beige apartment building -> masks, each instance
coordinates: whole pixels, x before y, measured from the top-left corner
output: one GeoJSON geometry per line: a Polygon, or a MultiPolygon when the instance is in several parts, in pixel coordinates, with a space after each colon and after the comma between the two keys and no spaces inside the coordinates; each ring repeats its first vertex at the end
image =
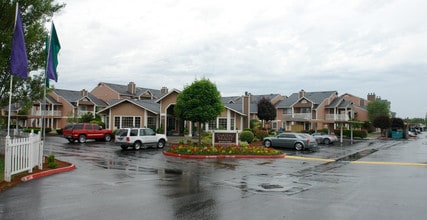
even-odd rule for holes
{"type": "MultiPolygon", "coordinates": [[[[89,112],[100,115],[106,127],[113,130],[125,127],[149,127],[169,135],[192,135],[195,131],[195,125],[188,121],[182,121],[175,116],[174,109],[178,95],[181,91],[174,89],[170,90],[166,87],[159,89],[153,89],[138,87],[133,81],[125,85],[101,82],[90,92],[84,90],[78,91],[56,89],[48,95],[45,109],[41,102],[36,102],[27,118],[28,126],[36,127],[41,126],[41,121],[44,116],[47,121],[46,126],[54,129],[61,128],[74,119],[89,112]]],[[[340,96],[337,91],[330,91],[308,92],[302,90],[287,96],[276,94],[254,95],[248,92],[240,96],[222,97],[225,109],[215,120],[201,126],[206,131],[219,129],[240,131],[250,127],[251,119],[258,119],[257,114],[258,110],[257,103],[263,97],[269,99],[277,110],[276,120],[272,121],[270,127],[274,129],[286,131],[317,130],[325,128],[333,129],[341,125],[346,126],[351,119],[362,121],[368,120],[366,107],[368,102],[376,98],[374,94],[368,94],[368,100],[346,93],[340,96]]]]}

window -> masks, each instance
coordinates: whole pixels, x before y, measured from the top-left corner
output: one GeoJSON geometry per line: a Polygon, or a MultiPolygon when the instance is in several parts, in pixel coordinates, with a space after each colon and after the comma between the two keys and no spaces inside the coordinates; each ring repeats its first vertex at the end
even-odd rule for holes
{"type": "Polygon", "coordinates": [[[138,136],[138,129],[131,129],[130,132],[130,136],[138,136]]]}
{"type": "Polygon", "coordinates": [[[83,124],[76,124],[74,127],[75,130],[79,130],[83,129],[83,124]]]}
{"type": "Polygon", "coordinates": [[[301,113],[310,113],[310,108],[309,108],[303,107],[305,108],[301,108],[301,113]]]}
{"type": "Polygon", "coordinates": [[[210,130],[213,130],[217,128],[216,121],[217,120],[212,120],[214,121],[210,121],[208,125],[210,130]]]}
{"type": "Polygon", "coordinates": [[[141,117],[135,117],[134,127],[141,127],[141,117]]]}
{"type": "Polygon", "coordinates": [[[124,127],[134,127],[133,121],[133,117],[122,117],[122,121],[121,126],[124,127]]]}
{"type": "Polygon", "coordinates": [[[137,116],[115,116],[114,119],[114,127],[119,128],[140,127],[141,125],[141,117],[137,116]]]}
{"type": "Polygon", "coordinates": [[[118,116],[114,117],[114,127],[117,128],[121,128],[120,123],[120,117],[116,117],[118,116]]]}
{"type": "Polygon", "coordinates": [[[221,130],[226,130],[227,128],[227,118],[219,118],[219,127],[217,127],[221,130]]]}
{"type": "Polygon", "coordinates": [[[145,131],[145,135],[155,135],[155,132],[151,129],[144,129],[145,131]]]}
{"type": "Polygon", "coordinates": [[[175,130],[176,127],[175,122],[176,121],[175,118],[171,117],[168,117],[168,121],[167,125],[168,127],[168,131],[175,130]]]}
{"type": "Polygon", "coordinates": [[[230,120],[231,125],[230,123],[230,128],[231,130],[235,130],[235,120],[236,119],[232,118],[230,120]]]}
{"type": "Polygon", "coordinates": [[[95,130],[100,130],[100,126],[95,124],[93,126],[94,131],[95,130]]]}
{"type": "Polygon", "coordinates": [[[150,116],[152,117],[147,117],[147,127],[149,128],[156,129],[156,117],[154,117],[150,116]]]}
{"type": "Polygon", "coordinates": [[[283,114],[292,114],[292,109],[290,108],[287,108],[283,109],[283,114]]]}

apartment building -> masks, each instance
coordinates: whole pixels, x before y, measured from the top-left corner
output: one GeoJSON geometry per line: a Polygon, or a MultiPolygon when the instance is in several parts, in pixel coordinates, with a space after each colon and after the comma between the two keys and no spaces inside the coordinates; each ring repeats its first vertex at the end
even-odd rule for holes
{"type": "MultiPolygon", "coordinates": [[[[63,127],[67,123],[89,112],[100,115],[107,128],[114,129],[125,127],[149,127],[156,130],[160,128],[167,135],[192,135],[195,131],[195,125],[190,122],[182,121],[175,116],[174,109],[178,95],[181,91],[174,89],[170,90],[166,87],[159,89],[153,89],[138,87],[133,81],[125,85],[101,82],[90,92],[85,90],[77,91],[56,89],[48,95],[45,107],[43,107],[44,101],[35,102],[27,121],[27,125],[35,127],[41,126],[42,119],[46,118],[46,126],[54,129],[63,127]]],[[[375,94],[368,94],[368,100],[346,93],[339,96],[337,91],[328,91],[308,92],[301,90],[288,96],[277,94],[254,95],[248,92],[240,96],[222,97],[225,109],[215,120],[201,126],[206,131],[219,129],[240,131],[250,127],[251,119],[258,119],[257,114],[258,110],[257,105],[258,101],[263,98],[268,98],[277,110],[276,120],[272,121],[270,127],[277,130],[281,129],[285,131],[317,130],[325,128],[333,129],[341,125],[346,125],[352,119],[363,121],[368,120],[366,107],[370,99],[375,99],[375,94]]]]}

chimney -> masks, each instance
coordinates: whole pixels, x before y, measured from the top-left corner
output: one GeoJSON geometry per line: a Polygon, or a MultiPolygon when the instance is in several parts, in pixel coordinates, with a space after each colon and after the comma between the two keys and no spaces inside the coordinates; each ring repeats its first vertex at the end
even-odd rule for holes
{"type": "Polygon", "coordinates": [[[88,91],[84,89],[82,90],[81,91],[81,96],[83,97],[88,95],[88,91]]]}
{"type": "Polygon", "coordinates": [[[305,96],[305,92],[302,88],[301,91],[300,90],[298,98],[301,98],[305,96]]]}
{"type": "Polygon", "coordinates": [[[371,101],[376,100],[376,94],[374,93],[368,93],[367,98],[368,101],[371,101]]]}
{"type": "Polygon", "coordinates": [[[168,92],[168,88],[164,86],[163,86],[160,91],[161,91],[162,94],[167,94],[168,92]]]}
{"type": "Polygon", "coordinates": [[[134,82],[129,82],[127,92],[131,93],[129,94],[135,95],[136,93],[136,86],[134,82]]]}

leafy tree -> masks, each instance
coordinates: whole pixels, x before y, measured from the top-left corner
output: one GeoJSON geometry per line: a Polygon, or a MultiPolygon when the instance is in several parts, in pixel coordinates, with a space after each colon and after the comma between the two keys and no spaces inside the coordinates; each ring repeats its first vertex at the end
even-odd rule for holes
{"type": "MultiPolygon", "coordinates": [[[[57,12],[66,5],[54,3],[54,0],[19,0],[19,9],[22,15],[22,20],[24,27],[24,31],[27,55],[28,57],[29,71],[35,71],[44,68],[46,60],[45,47],[45,43],[48,30],[45,29],[45,23],[49,21],[53,14],[57,12]]],[[[7,106],[9,101],[10,81],[10,57],[15,15],[16,4],[17,0],[1,1],[0,6],[0,96],[0,107],[7,106]]],[[[31,76],[26,80],[17,77],[13,77],[13,82],[12,87],[13,93],[12,102],[17,102],[26,112],[32,105],[32,101],[42,99],[44,92],[44,77],[42,72],[40,75],[31,76]]]]}
{"type": "Polygon", "coordinates": [[[79,122],[84,123],[89,123],[94,119],[94,115],[90,112],[87,113],[81,116],[81,119],[80,117],[79,122]]]}
{"type": "Polygon", "coordinates": [[[367,106],[368,113],[368,117],[369,121],[373,122],[373,120],[377,117],[381,115],[388,116],[390,116],[390,107],[388,102],[384,100],[376,99],[377,100],[370,101],[367,106]]]}
{"type": "Polygon", "coordinates": [[[421,124],[425,124],[426,122],[426,120],[422,118],[406,118],[404,121],[404,122],[413,124],[417,123],[421,124]]]}
{"type": "Polygon", "coordinates": [[[394,128],[403,128],[404,126],[404,121],[400,118],[392,118],[391,121],[391,127],[394,128]]]}
{"type": "Polygon", "coordinates": [[[201,143],[201,124],[211,121],[216,119],[219,114],[223,111],[224,107],[221,97],[220,93],[217,89],[216,85],[211,82],[207,79],[203,79],[201,80],[197,80],[187,87],[178,95],[176,103],[174,110],[177,117],[183,120],[188,120],[194,122],[198,122],[199,146],[201,143]]]}
{"type": "Polygon", "coordinates": [[[369,132],[370,133],[374,132],[375,130],[375,128],[370,121],[367,121],[363,122],[363,123],[361,128],[369,132]]]}
{"type": "Polygon", "coordinates": [[[374,118],[373,122],[373,126],[381,129],[381,133],[383,133],[384,130],[391,127],[391,121],[389,116],[385,115],[380,115],[375,118],[374,118]]]}
{"type": "Polygon", "coordinates": [[[276,117],[276,109],[269,99],[264,97],[262,97],[259,101],[257,105],[258,107],[258,115],[259,119],[263,120],[267,122],[275,119],[276,117]]]}

